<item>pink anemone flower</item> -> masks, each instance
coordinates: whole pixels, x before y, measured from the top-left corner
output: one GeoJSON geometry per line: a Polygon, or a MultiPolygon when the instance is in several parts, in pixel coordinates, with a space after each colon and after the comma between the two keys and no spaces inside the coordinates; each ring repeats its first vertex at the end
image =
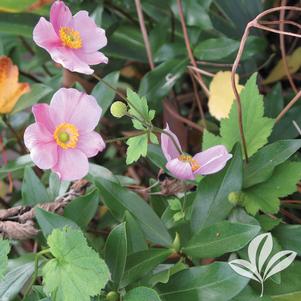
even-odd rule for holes
{"type": "Polygon", "coordinates": [[[33,162],[41,169],[50,169],[59,175],[61,180],[67,180],[71,181],[83,178],[88,172],[89,167],[88,158],[92,157],[105,148],[105,143],[102,138],[97,132],[93,131],[97,125],[100,119],[102,110],[97,103],[94,97],[81,92],[75,89],[70,89],[62,88],[54,94],[49,106],[48,104],[38,104],[33,106],[32,110],[36,122],[27,127],[24,134],[24,141],[26,146],[29,150],[33,162]]]}
{"type": "Polygon", "coordinates": [[[97,26],[92,18],[89,17],[87,11],[80,11],[73,16],[68,8],[63,1],[56,1],[51,5],[50,18],[50,23],[42,16],[34,29],[33,34],[33,39],[37,45],[45,49],[54,61],[60,64],[65,68],[71,71],[87,74],[91,74],[95,71],[88,66],[108,62],[108,58],[98,50],[106,46],[107,42],[105,31],[97,26]]]}
{"type": "Polygon", "coordinates": [[[224,145],[218,145],[210,148],[193,156],[193,157],[187,154],[183,154],[179,141],[176,135],[171,131],[168,126],[168,124],[164,131],[170,134],[161,133],[161,147],[164,155],[167,160],[166,168],[169,170],[172,175],[181,180],[194,180],[196,175],[206,175],[215,173],[219,171],[224,168],[227,162],[233,156],[227,150],[224,145]]]}

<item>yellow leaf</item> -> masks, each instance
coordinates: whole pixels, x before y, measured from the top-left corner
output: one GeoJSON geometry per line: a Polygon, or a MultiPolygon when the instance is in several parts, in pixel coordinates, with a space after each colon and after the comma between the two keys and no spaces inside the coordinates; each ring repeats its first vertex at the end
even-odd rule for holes
{"type": "MultiPolygon", "coordinates": [[[[281,59],[273,69],[266,79],[262,82],[265,84],[269,84],[277,81],[285,77],[286,77],[286,72],[284,66],[283,60],[281,59]]],[[[288,67],[290,74],[292,74],[296,73],[301,66],[301,47],[299,47],[290,55],[286,57],[288,67]]]]}
{"type": "Polygon", "coordinates": [[[10,113],[21,96],[26,93],[29,92],[30,88],[28,83],[19,83],[18,80],[19,72],[17,66],[13,65],[11,59],[5,56],[1,56],[0,59],[0,114],[10,113]]]}
{"type": "MultiPolygon", "coordinates": [[[[235,98],[234,92],[233,92],[231,84],[231,71],[220,71],[216,73],[211,82],[209,88],[210,93],[208,105],[210,114],[219,120],[223,118],[227,118],[231,108],[233,102],[235,98]]],[[[237,88],[238,92],[240,93],[244,86],[238,84],[239,80],[239,77],[236,73],[235,77],[235,81],[237,88]]]]}

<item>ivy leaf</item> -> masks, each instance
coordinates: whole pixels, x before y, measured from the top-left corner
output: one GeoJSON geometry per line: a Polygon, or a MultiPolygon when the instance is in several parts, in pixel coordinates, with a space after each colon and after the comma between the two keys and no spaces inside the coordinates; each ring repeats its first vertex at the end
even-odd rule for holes
{"type": "Polygon", "coordinates": [[[148,135],[144,134],[139,136],[129,138],[126,143],[128,146],[127,153],[126,162],[128,165],[138,160],[141,156],[144,157],[147,155],[148,139],[148,135]]]}
{"type": "Polygon", "coordinates": [[[280,202],[279,198],[284,197],[296,191],[296,184],[301,178],[301,162],[286,162],[276,167],[271,177],[266,181],[257,185],[253,186],[248,189],[244,190],[242,194],[242,202],[248,212],[254,215],[260,210],[264,212],[277,213],[279,209],[280,202]]]}
{"type": "Polygon", "coordinates": [[[142,118],[146,121],[150,122],[154,117],[155,115],[155,111],[153,110],[149,110],[147,102],[147,100],[145,97],[141,97],[136,93],[130,89],[127,89],[127,98],[129,101],[129,105],[130,109],[129,112],[134,116],[135,116],[140,119],[142,118]]]}
{"type": "Polygon", "coordinates": [[[6,271],[8,262],[8,258],[7,256],[10,250],[9,240],[3,240],[1,237],[0,242],[0,279],[2,278],[6,271]]]}
{"type": "Polygon", "coordinates": [[[85,237],[81,231],[66,227],[63,229],[55,229],[47,240],[51,252],[54,258],[47,262],[42,271],[43,275],[44,287],[47,293],[51,295],[52,300],[57,301],[90,301],[90,297],[98,295],[110,278],[109,269],[103,260],[99,258],[98,254],[91,248],[87,244],[85,237]]]}
{"type": "MultiPolygon", "coordinates": [[[[243,127],[249,156],[252,156],[256,151],[267,143],[273,127],[274,123],[273,119],[265,117],[263,117],[264,109],[263,96],[259,94],[258,88],[256,84],[256,80],[257,74],[254,74],[247,82],[240,95],[243,115],[243,127]]],[[[233,102],[229,116],[229,118],[221,119],[220,137],[206,133],[203,140],[203,146],[209,147],[220,143],[226,145],[229,151],[233,148],[234,144],[241,141],[238,123],[237,104],[233,102]]]]}

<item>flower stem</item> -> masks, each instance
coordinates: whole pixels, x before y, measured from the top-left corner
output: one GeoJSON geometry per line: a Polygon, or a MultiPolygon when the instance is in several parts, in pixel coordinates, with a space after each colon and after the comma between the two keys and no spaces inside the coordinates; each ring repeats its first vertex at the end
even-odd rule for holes
{"type": "Polygon", "coordinates": [[[39,252],[35,255],[34,266],[34,271],[31,282],[30,283],[26,289],[23,296],[22,301],[24,301],[31,290],[35,282],[38,275],[39,261],[40,257],[45,254],[50,253],[50,248],[43,250],[39,252]]]}
{"type": "Polygon", "coordinates": [[[106,143],[112,143],[120,141],[123,141],[133,137],[135,137],[143,135],[148,132],[144,131],[141,131],[137,133],[129,136],[124,137],[120,137],[111,139],[105,140],[106,143]]]}

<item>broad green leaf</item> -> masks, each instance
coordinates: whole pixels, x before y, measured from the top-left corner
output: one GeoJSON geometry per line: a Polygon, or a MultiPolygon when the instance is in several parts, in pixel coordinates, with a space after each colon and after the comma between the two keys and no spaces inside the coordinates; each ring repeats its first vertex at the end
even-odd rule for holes
{"type": "Polygon", "coordinates": [[[126,164],[130,164],[137,161],[141,156],[144,157],[147,155],[148,139],[148,134],[144,134],[139,136],[129,138],[126,143],[127,143],[128,147],[127,149],[126,164]]]}
{"type": "Polygon", "coordinates": [[[0,11],[3,12],[13,13],[17,12],[21,12],[29,8],[35,1],[36,0],[18,0],[17,2],[9,0],[1,0],[0,7],[0,11]]]}
{"type": "Polygon", "coordinates": [[[13,172],[24,169],[27,166],[33,166],[33,163],[30,157],[30,155],[24,155],[17,158],[17,159],[13,161],[9,161],[8,164],[5,165],[0,168],[0,175],[6,174],[10,172],[13,172]]]}
{"type": "Polygon", "coordinates": [[[128,25],[125,23],[121,23],[115,30],[110,37],[110,43],[105,47],[104,52],[108,57],[113,58],[123,59],[136,61],[143,62],[147,62],[147,58],[143,38],[139,29],[139,27],[132,25],[128,25]]]}
{"type": "Polygon", "coordinates": [[[79,226],[83,229],[87,227],[89,223],[94,216],[98,207],[99,202],[99,198],[98,191],[95,190],[90,193],[86,195],[78,197],[67,205],[64,210],[64,216],[69,219],[73,221],[79,226]]]}
{"type": "Polygon", "coordinates": [[[35,210],[36,216],[37,221],[46,239],[50,234],[51,234],[54,229],[59,228],[63,228],[67,226],[72,227],[75,229],[79,229],[78,225],[76,224],[71,220],[57,214],[43,210],[43,209],[37,207],[35,210]]]}
{"type": "Polygon", "coordinates": [[[150,103],[157,103],[165,97],[169,92],[175,84],[176,82],[181,76],[185,71],[188,63],[187,59],[182,60],[178,59],[174,59],[165,62],[161,64],[154,69],[150,71],[145,75],[140,83],[139,91],[139,95],[146,97],[150,103]]]}
{"type": "Polygon", "coordinates": [[[202,149],[205,150],[209,148],[222,143],[221,141],[221,137],[213,134],[207,130],[205,130],[203,136],[202,149]]]}
{"type": "Polygon", "coordinates": [[[265,282],[265,292],[264,290],[265,295],[271,296],[273,301],[295,301],[300,300],[301,292],[301,284],[300,280],[301,276],[301,261],[295,260],[296,261],[286,269],[281,272],[281,285],[278,284],[272,281],[265,282]]]}
{"type": "Polygon", "coordinates": [[[236,296],[230,301],[258,301],[260,298],[260,301],[272,301],[271,297],[267,296],[263,295],[265,296],[259,298],[260,294],[260,291],[255,291],[252,287],[248,285],[236,296]]]}
{"type": "MultiPolygon", "coordinates": [[[[272,89],[264,98],[264,107],[265,115],[268,117],[272,118],[276,118],[283,108],[284,106],[283,91],[280,83],[277,83],[272,89]]],[[[271,136],[273,136],[274,128],[271,136]]],[[[277,125],[276,123],[275,128],[277,125]]]]}
{"type": "MultiPolygon", "coordinates": [[[[99,105],[102,109],[102,115],[103,117],[110,106],[115,97],[115,92],[104,83],[100,81],[97,85],[96,85],[91,93],[96,99],[99,105]]],[[[106,75],[103,79],[106,82],[110,85],[115,88],[117,88],[117,86],[119,78],[119,71],[115,71],[106,75]]]]}
{"type": "Polygon", "coordinates": [[[105,263],[94,250],[87,245],[87,242],[82,232],[71,228],[65,228],[63,229],[56,229],[48,237],[47,242],[54,259],[49,260],[44,266],[42,270],[44,286],[46,291],[54,301],[73,301],[77,300],[86,301],[90,301],[90,297],[98,295],[110,278],[109,270],[105,263]]]}
{"type": "Polygon", "coordinates": [[[152,162],[153,163],[159,168],[165,169],[166,161],[166,160],[163,154],[160,146],[151,144],[148,147],[147,156],[152,162]]]}
{"type": "Polygon", "coordinates": [[[196,57],[200,60],[206,60],[210,61],[219,60],[224,58],[232,54],[238,50],[239,46],[239,41],[233,40],[225,37],[222,37],[218,38],[213,38],[205,40],[200,42],[194,50],[194,53],[196,57]]]}
{"type": "Polygon", "coordinates": [[[262,182],[268,179],[272,174],[276,166],[277,166],[285,161],[297,151],[301,146],[301,140],[299,139],[297,140],[282,140],[266,146],[261,149],[253,156],[251,158],[244,171],[244,182],[243,186],[246,188],[262,182]]]}
{"type": "Polygon", "coordinates": [[[300,257],[301,251],[301,225],[286,225],[281,224],[273,230],[273,235],[278,241],[283,248],[297,252],[300,257]]]}
{"type": "Polygon", "coordinates": [[[188,300],[195,301],[193,300],[206,301],[229,301],[241,291],[247,284],[249,280],[248,279],[237,274],[231,269],[228,263],[224,262],[216,262],[209,265],[194,267],[180,272],[171,277],[171,278],[167,284],[161,284],[157,286],[160,292],[160,296],[163,301],[179,301],[188,300]]]}
{"type": "Polygon", "coordinates": [[[158,265],[166,260],[168,256],[172,254],[173,250],[163,249],[149,249],[151,250],[142,251],[132,254],[128,256],[125,270],[123,280],[122,278],[121,287],[124,287],[131,283],[148,274],[158,265]]]}
{"type": "Polygon", "coordinates": [[[301,162],[286,162],[276,167],[271,177],[265,182],[258,184],[247,189],[243,191],[242,198],[242,202],[248,212],[255,215],[259,209],[264,212],[273,213],[277,213],[279,208],[280,202],[279,198],[284,197],[296,191],[297,189],[296,184],[301,178],[301,162]]]}
{"type": "Polygon", "coordinates": [[[281,223],[281,219],[280,218],[272,217],[271,216],[262,214],[263,215],[260,215],[256,216],[256,218],[260,224],[262,231],[268,232],[270,231],[281,223]]]}
{"type": "Polygon", "coordinates": [[[126,294],[124,297],[124,301],[142,301],[140,300],[147,301],[161,301],[161,300],[157,292],[154,290],[150,288],[146,287],[137,287],[126,293],[126,294]]]}
{"type": "Polygon", "coordinates": [[[24,173],[24,177],[22,185],[22,200],[23,204],[28,205],[35,205],[41,203],[45,203],[50,201],[50,199],[46,189],[40,180],[34,172],[31,167],[26,166],[25,169],[24,173]]]}
{"type": "Polygon", "coordinates": [[[21,290],[28,281],[32,275],[34,271],[34,257],[26,254],[26,258],[19,257],[19,258],[8,261],[8,271],[0,282],[0,300],[14,300],[14,298],[21,290]]]}
{"type": "Polygon", "coordinates": [[[13,114],[23,110],[37,103],[41,100],[47,96],[53,91],[50,87],[43,84],[34,84],[30,86],[30,92],[22,96],[18,101],[11,114],[13,114]]]}
{"type": "Polygon", "coordinates": [[[2,238],[0,238],[0,279],[3,279],[3,275],[6,273],[8,261],[8,253],[10,252],[10,248],[9,241],[2,238]]]}
{"type": "Polygon", "coordinates": [[[149,249],[145,239],[144,235],[140,226],[133,216],[132,215],[132,214],[127,211],[125,213],[126,230],[127,240],[127,248],[128,254],[131,254],[140,251],[149,249]]]}
{"type": "MultiPolygon", "coordinates": [[[[267,143],[273,127],[274,123],[273,119],[265,117],[263,117],[264,111],[263,100],[263,96],[259,94],[258,88],[256,84],[256,74],[254,74],[247,82],[244,88],[240,94],[242,109],[243,128],[247,146],[248,154],[250,157],[259,149],[267,143]]],[[[237,108],[236,102],[233,102],[228,118],[222,119],[220,125],[220,136],[215,137],[212,135],[205,135],[203,138],[203,146],[208,147],[213,146],[212,143],[224,144],[228,149],[232,149],[235,143],[241,143],[241,139],[240,135],[237,108]],[[210,141],[207,141],[208,137],[210,141]]]]}
{"type": "Polygon", "coordinates": [[[238,144],[234,151],[233,157],[224,169],[224,170],[214,175],[210,175],[206,177],[199,183],[195,199],[193,203],[191,221],[191,225],[194,233],[205,227],[213,224],[224,219],[230,212],[233,206],[228,200],[228,193],[240,191],[242,186],[242,157],[240,148],[238,144]]]}
{"type": "Polygon", "coordinates": [[[141,227],[148,240],[164,246],[170,246],[172,242],[172,239],[166,228],[160,219],[153,210],[143,199],[133,192],[128,190],[113,182],[98,177],[95,181],[95,186],[99,189],[101,198],[102,200],[109,209],[115,218],[122,221],[126,211],[129,211],[135,218],[141,227]]]}
{"type": "Polygon", "coordinates": [[[49,176],[49,182],[48,193],[50,197],[51,200],[55,200],[55,198],[64,194],[67,190],[70,185],[70,181],[64,181],[60,180],[58,176],[55,172],[51,172],[49,176]]]}
{"type": "Polygon", "coordinates": [[[14,14],[0,13],[0,33],[5,33],[5,34],[22,36],[30,38],[32,38],[32,32],[34,27],[37,23],[39,19],[37,15],[26,13],[18,14],[14,14]]]}
{"type": "Polygon", "coordinates": [[[260,231],[260,227],[255,225],[251,225],[238,223],[232,223],[228,221],[224,221],[207,227],[196,233],[188,243],[183,249],[184,253],[192,257],[199,258],[207,258],[218,257],[226,253],[233,252],[241,249],[260,231]]]}
{"type": "Polygon", "coordinates": [[[110,233],[107,239],[105,247],[105,260],[111,272],[111,278],[114,283],[114,287],[118,288],[119,284],[124,272],[126,262],[127,254],[127,245],[126,224],[122,223],[114,228],[110,233]]]}

